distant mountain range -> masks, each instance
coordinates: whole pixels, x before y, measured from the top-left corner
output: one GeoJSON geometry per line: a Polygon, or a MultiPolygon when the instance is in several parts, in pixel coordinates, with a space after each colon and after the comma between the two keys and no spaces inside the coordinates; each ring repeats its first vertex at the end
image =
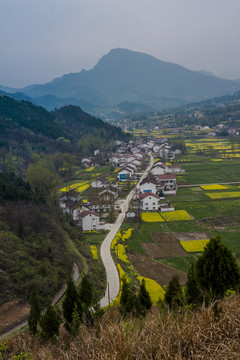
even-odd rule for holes
{"type": "Polygon", "coordinates": [[[233,81],[219,78],[205,71],[192,71],[179,65],[162,61],[156,58],[143,53],[136,52],[125,49],[115,49],[110,51],[107,55],[103,56],[94,68],[88,71],[84,70],[78,73],[73,73],[67,74],[48,83],[41,85],[33,85],[20,89],[13,89],[0,86],[0,90],[7,92],[19,92],[23,93],[32,99],[33,103],[43,106],[49,110],[70,104],[74,105],[78,105],[86,111],[95,114],[107,113],[114,110],[118,110],[123,107],[129,110],[134,109],[145,109],[149,108],[159,110],[183,105],[191,102],[200,101],[228,94],[232,94],[240,89],[240,83],[233,81]]]}

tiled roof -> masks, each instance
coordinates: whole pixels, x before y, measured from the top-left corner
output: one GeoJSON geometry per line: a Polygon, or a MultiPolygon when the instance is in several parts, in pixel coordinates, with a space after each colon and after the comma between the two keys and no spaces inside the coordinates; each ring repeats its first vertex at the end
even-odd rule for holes
{"type": "Polygon", "coordinates": [[[141,183],[140,182],[140,186],[146,183],[152,183],[156,185],[157,185],[157,181],[155,179],[147,177],[148,178],[143,179],[141,183]]]}
{"type": "Polygon", "coordinates": [[[94,212],[89,210],[84,210],[86,211],[81,212],[78,217],[80,218],[78,219],[85,218],[83,217],[87,216],[91,214],[99,217],[99,215],[98,214],[94,212]]]}
{"type": "Polygon", "coordinates": [[[150,196],[152,196],[158,199],[159,199],[159,196],[151,192],[146,192],[140,195],[140,199],[142,200],[147,197],[150,196]]]}
{"type": "Polygon", "coordinates": [[[160,179],[158,180],[172,180],[176,179],[176,175],[175,174],[171,174],[172,173],[168,174],[158,175],[156,176],[160,179]]]}

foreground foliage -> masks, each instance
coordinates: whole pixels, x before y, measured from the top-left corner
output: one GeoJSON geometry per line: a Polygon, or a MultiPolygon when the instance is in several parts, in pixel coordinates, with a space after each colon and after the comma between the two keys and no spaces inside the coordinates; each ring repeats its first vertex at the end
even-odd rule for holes
{"type": "Polygon", "coordinates": [[[172,314],[164,310],[160,311],[155,307],[143,318],[122,318],[116,308],[106,312],[104,316],[95,326],[89,327],[83,325],[78,336],[73,338],[62,328],[56,345],[31,336],[26,332],[18,335],[13,338],[6,340],[5,349],[0,351],[9,359],[22,352],[31,353],[34,360],[45,359],[51,360],[66,359],[76,360],[83,356],[84,360],[92,359],[97,360],[117,360],[136,359],[140,360],[159,359],[169,360],[174,359],[199,359],[206,360],[239,359],[240,346],[239,339],[240,307],[239,308],[240,296],[235,296],[220,303],[223,309],[219,321],[214,320],[213,305],[207,308],[203,307],[194,312],[183,310],[179,313],[172,314]]]}

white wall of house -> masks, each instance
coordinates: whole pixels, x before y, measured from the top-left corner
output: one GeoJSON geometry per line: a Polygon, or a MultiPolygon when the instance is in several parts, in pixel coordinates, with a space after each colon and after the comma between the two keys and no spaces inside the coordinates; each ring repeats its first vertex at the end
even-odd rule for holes
{"type": "Polygon", "coordinates": [[[91,186],[94,188],[103,188],[107,187],[107,184],[102,182],[103,181],[101,181],[97,179],[95,180],[91,183],[91,186]]]}
{"type": "Polygon", "coordinates": [[[142,193],[147,192],[148,192],[148,191],[153,193],[156,194],[157,188],[158,187],[154,184],[150,182],[147,182],[145,183],[141,185],[140,184],[140,189],[142,193]]]}
{"type": "Polygon", "coordinates": [[[156,166],[151,169],[151,173],[154,175],[160,175],[165,174],[165,169],[168,167],[160,166],[156,166]]]}
{"type": "Polygon", "coordinates": [[[80,219],[80,224],[82,227],[83,231],[87,231],[98,230],[99,228],[99,217],[97,215],[91,214],[89,214],[84,217],[85,218],[80,219]]]}
{"type": "Polygon", "coordinates": [[[158,209],[158,205],[159,199],[153,196],[150,195],[141,200],[142,206],[142,210],[156,210],[158,209]]]}

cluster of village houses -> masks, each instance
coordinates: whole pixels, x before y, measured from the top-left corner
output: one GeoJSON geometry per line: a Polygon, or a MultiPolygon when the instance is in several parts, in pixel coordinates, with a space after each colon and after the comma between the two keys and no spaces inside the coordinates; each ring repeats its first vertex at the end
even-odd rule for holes
{"type": "MultiPolygon", "coordinates": [[[[173,152],[166,139],[162,138],[157,138],[153,140],[148,138],[148,141],[139,140],[134,142],[130,140],[127,145],[117,140],[116,144],[118,148],[115,154],[111,154],[109,161],[110,165],[115,168],[114,172],[117,176],[118,181],[110,183],[103,175],[91,181],[87,196],[88,198],[87,202],[82,202],[80,193],[75,190],[68,191],[62,194],[60,201],[60,205],[63,211],[68,213],[77,221],[84,231],[89,231],[105,229],[105,223],[100,220],[106,218],[111,211],[120,211],[120,204],[118,196],[122,189],[122,186],[128,182],[136,181],[141,175],[141,168],[144,157],[150,151],[163,159],[173,159],[173,152]]],[[[159,160],[153,166],[148,175],[140,184],[139,190],[135,194],[134,199],[127,214],[127,218],[135,217],[137,210],[144,211],[158,210],[161,211],[169,211],[173,210],[172,206],[168,203],[164,202],[165,195],[175,195],[177,190],[176,173],[184,172],[180,166],[170,166],[159,160]]],[[[94,164],[94,160],[84,158],[84,167],[91,166],[94,164]]],[[[174,153],[174,156],[178,154],[174,153]]]]}

